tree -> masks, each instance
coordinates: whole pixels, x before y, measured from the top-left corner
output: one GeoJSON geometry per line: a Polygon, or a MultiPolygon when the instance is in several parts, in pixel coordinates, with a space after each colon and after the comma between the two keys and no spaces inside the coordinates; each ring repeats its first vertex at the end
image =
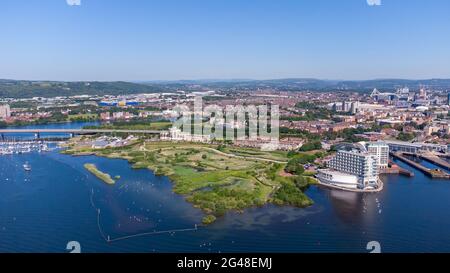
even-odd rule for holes
{"type": "Polygon", "coordinates": [[[274,194],[273,199],[274,203],[280,205],[285,204],[300,207],[305,207],[313,204],[312,200],[307,197],[295,184],[296,183],[291,183],[283,182],[280,187],[274,194]]]}
{"type": "Polygon", "coordinates": [[[398,136],[397,137],[398,140],[403,141],[410,141],[414,139],[415,138],[414,134],[410,133],[408,133],[400,132],[398,136]]]}
{"type": "Polygon", "coordinates": [[[292,174],[299,175],[303,174],[305,170],[304,169],[304,168],[300,162],[299,158],[294,158],[289,161],[285,168],[285,171],[292,174]]]}
{"type": "Polygon", "coordinates": [[[320,141],[312,141],[303,145],[300,149],[300,151],[306,152],[307,151],[311,151],[318,150],[322,149],[322,145],[320,141]]]}
{"type": "Polygon", "coordinates": [[[300,177],[296,177],[294,180],[295,185],[302,191],[304,191],[309,188],[309,184],[308,179],[302,176],[298,176],[300,177]]]}
{"type": "Polygon", "coordinates": [[[225,150],[226,146],[221,144],[221,145],[218,146],[217,150],[223,152],[225,150]]]}

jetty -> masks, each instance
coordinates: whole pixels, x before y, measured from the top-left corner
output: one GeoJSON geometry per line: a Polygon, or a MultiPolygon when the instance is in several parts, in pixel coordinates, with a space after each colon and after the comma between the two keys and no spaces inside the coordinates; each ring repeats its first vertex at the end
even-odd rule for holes
{"type": "Polygon", "coordinates": [[[389,163],[389,168],[382,169],[380,170],[380,174],[389,175],[401,175],[409,177],[414,177],[414,173],[399,166],[391,161],[389,163]]]}
{"type": "MultiPolygon", "coordinates": [[[[437,169],[430,169],[424,166],[419,163],[412,160],[406,157],[408,155],[412,156],[416,156],[418,155],[399,152],[391,153],[392,157],[402,161],[415,168],[427,175],[433,178],[448,179],[450,179],[450,174],[441,170],[437,169]]],[[[421,158],[423,157],[418,157],[421,158]]]]}
{"type": "Polygon", "coordinates": [[[418,156],[422,159],[423,159],[432,163],[446,170],[450,170],[450,165],[447,161],[436,155],[432,154],[419,154],[418,156]]]}

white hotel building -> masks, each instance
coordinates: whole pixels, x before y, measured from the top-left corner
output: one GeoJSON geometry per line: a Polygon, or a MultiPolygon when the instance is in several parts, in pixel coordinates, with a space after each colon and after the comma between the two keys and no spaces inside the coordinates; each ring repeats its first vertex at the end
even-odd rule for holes
{"type": "Polygon", "coordinates": [[[360,151],[355,149],[355,150],[348,151],[342,150],[338,151],[336,157],[327,162],[327,166],[331,169],[319,170],[317,177],[321,182],[344,188],[355,189],[375,189],[379,187],[379,178],[378,176],[379,172],[378,157],[365,151],[360,151]]]}

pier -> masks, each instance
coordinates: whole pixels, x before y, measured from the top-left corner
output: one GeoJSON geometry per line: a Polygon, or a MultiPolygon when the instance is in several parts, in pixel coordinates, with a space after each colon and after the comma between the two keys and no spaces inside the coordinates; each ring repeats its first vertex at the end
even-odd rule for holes
{"type": "Polygon", "coordinates": [[[435,169],[435,170],[427,168],[424,166],[412,160],[408,159],[405,155],[418,156],[414,154],[410,154],[399,152],[395,152],[397,153],[391,153],[392,157],[393,157],[400,160],[417,169],[427,175],[433,178],[450,179],[450,174],[447,173],[441,170],[439,170],[435,169]]]}
{"type": "Polygon", "coordinates": [[[438,156],[431,154],[419,154],[418,156],[422,159],[423,159],[432,163],[446,170],[450,170],[450,165],[449,163],[438,156]]]}
{"type": "Polygon", "coordinates": [[[391,161],[389,163],[390,167],[388,168],[382,169],[380,170],[380,174],[389,175],[401,175],[409,177],[414,177],[414,173],[399,166],[391,161]]]}

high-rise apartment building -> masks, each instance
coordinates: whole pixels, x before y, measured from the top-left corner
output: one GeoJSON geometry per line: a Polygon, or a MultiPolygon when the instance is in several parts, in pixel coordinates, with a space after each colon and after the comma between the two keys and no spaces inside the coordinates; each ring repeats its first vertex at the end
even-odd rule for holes
{"type": "Polygon", "coordinates": [[[367,145],[367,149],[368,153],[377,157],[378,163],[379,168],[388,168],[389,160],[389,147],[386,143],[382,142],[369,142],[367,145]]]}
{"type": "Polygon", "coordinates": [[[0,118],[3,119],[9,118],[11,115],[10,106],[8,105],[0,105],[0,118]]]}

